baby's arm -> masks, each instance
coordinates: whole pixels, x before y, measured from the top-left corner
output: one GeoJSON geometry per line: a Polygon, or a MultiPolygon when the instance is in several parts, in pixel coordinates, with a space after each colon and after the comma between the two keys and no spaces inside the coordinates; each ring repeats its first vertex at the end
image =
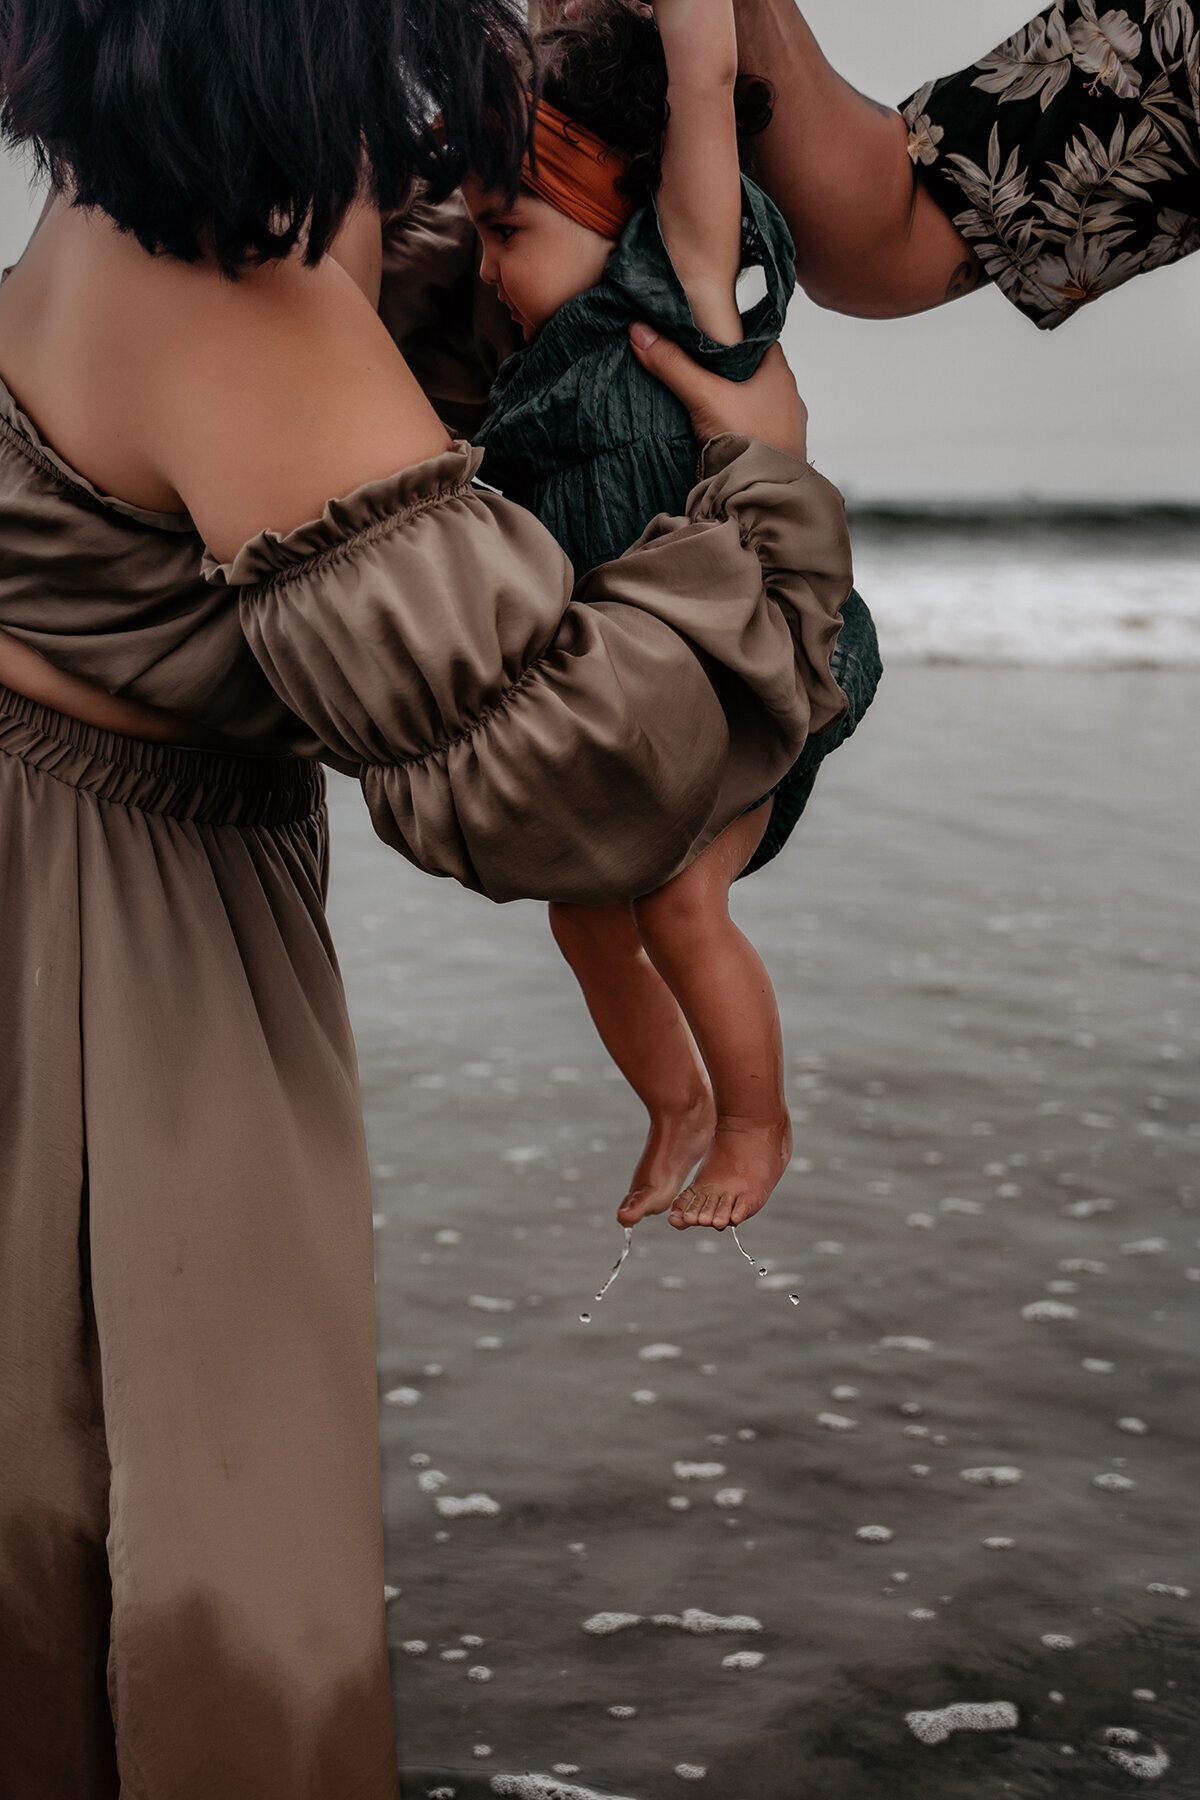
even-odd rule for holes
{"type": "Polygon", "coordinates": [[[665,245],[689,299],[697,326],[718,343],[741,342],[743,333],[736,301],[736,282],[741,260],[741,195],[734,99],[737,70],[737,43],[732,0],[652,0],[667,65],[669,115],[662,164],[662,182],[656,199],[665,245]]]}

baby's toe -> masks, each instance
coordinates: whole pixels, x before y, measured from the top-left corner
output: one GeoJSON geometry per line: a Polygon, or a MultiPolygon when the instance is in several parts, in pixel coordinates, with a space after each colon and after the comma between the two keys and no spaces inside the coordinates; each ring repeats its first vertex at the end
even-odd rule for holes
{"type": "Polygon", "coordinates": [[[725,1230],[730,1224],[737,1223],[736,1210],[739,1198],[730,1194],[722,1194],[709,1222],[716,1230],[725,1230]]]}

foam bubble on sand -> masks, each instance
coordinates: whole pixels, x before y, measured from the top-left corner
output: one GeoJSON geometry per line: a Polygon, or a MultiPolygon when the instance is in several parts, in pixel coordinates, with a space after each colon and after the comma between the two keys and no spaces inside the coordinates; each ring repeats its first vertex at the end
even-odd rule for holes
{"type": "Polygon", "coordinates": [[[929,1353],[934,1351],[935,1345],[932,1340],[920,1336],[898,1335],[882,1337],[875,1348],[883,1350],[918,1353],[929,1353]]]}
{"type": "Polygon", "coordinates": [[[1106,1491],[1115,1492],[1123,1492],[1134,1488],[1136,1484],[1132,1479],[1119,1473],[1110,1471],[1102,1473],[1094,1477],[1092,1485],[1106,1491]]]}
{"type": "Polygon", "coordinates": [[[483,1638],[475,1634],[464,1634],[460,1636],[460,1643],[470,1648],[475,1648],[482,1647],[485,1641],[483,1638]]]}
{"type": "Polygon", "coordinates": [[[692,1501],[685,1496],[671,1496],[668,1500],[668,1506],[673,1510],[677,1512],[683,1512],[691,1509],[692,1501]]]}
{"type": "Polygon", "coordinates": [[[736,1435],[739,1441],[746,1442],[755,1442],[758,1434],[751,1428],[747,1427],[739,1428],[736,1435]]]}
{"type": "Polygon", "coordinates": [[[435,1232],[435,1242],[444,1246],[451,1246],[456,1245],[462,1241],[462,1235],[457,1229],[445,1228],[435,1232]]]}
{"type": "Polygon", "coordinates": [[[857,1529],[855,1536],[862,1541],[872,1543],[884,1543],[889,1542],[894,1538],[894,1533],[891,1529],[881,1525],[867,1525],[857,1529]]]}
{"type": "Polygon", "coordinates": [[[830,1412],[823,1412],[816,1416],[816,1423],[824,1429],[836,1432],[851,1432],[859,1429],[859,1421],[845,1416],[830,1412]]]}
{"type": "Polygon", "coordinates": [[[1109,1374],[1115,1371],[1115,1364],[1110,1361],[1093,1358],[1084,1358],[1081,1365],[1085,1371],[1094,1374],[1109,1374]]]}
{"type": "Polygon", "coordinates": [[[915,1711],[906,1714],[906,1724],[922,1744],[935,1745],[944,1741],[956,1731],[991,1731],[1016,1729],[1019,1722],[1018,1708],[1009,1701],[997,1701],[988,1703],[972,1702],[953,1704],[939,1710],[915,1711]]]}
{"type": "Polygon", "coordinates": [[[1040,1641],[1044,1647],[1057,1650],[1067,1650],[1075,1647],[1075,1641],[1072,1637],[1062,1634],[1049,1633],[1041,1636],[1040,1641]]]}
{"type": "Polygon", "coordinates": [[[764,1289],[772,1291],[781,1291],[785,1289],[793,1289],[803,1285],[803,1276],[790,1272],[775,1272],[760,1278],[761,1285],[764,1289]]]}
{"type": "Polygon", "coordinates": [[[906,1225],[913,1229],[932,1230],[936,1228],[937,1220],[932,1213],[917,1211],[906,1215],[906,1225]]]}
{"type": "Polygon", "coordinates": [[[687,1763],[680,1763],[675,1766],[674,1773],[680,1780],[697,1781],[707,1777],[707,1768],[702,1765],[687,1763]]]}
{"type": "Polygon", "coordinates": [[[678,1359],[682,1354],[680,1347],[666,1343],[653,1343],[642,1347],[638,1351],[639,1360],[649,1363],[661,1362],[678,1359]]]}
{"type": "Polygon", "coordinates": [[[1068,1258],[1060,1261],[1059,1268],[1064,1273],[1080,1273],[1101,1276],[1107,1272],[1107,1265],[1102,1261],[1085,1258],[1068,1258]]]}
{"type": "Polygon", "coordinates": [[[442,1662],[452,1662],[465,1661],[467,1656],[466,1650],[458,1647],[451,1647],[439,1653],[442,1662]]]}
{"type": "Polygon", "coordinates": [[[584,1622],[583,1630],[592,1636],[607,1636],[640,1624],[643,1616],[624,1612],[609,1611],[597,1613],[584,1622]]]}
{"type": "Polygon", "coordinates": [[[932,1472],[931,1466],[927,1465],[913,1463],[910,1467],[910,1471],[914,1476],[923,1477],[929,1476],[932,1472]]]}
{"type": "Polygon", "coordinates": [[[473,1682],[482,1683],[490,1682],[493,1678],[493,1672],[489,1667],[482,1665],[475,1665],[467,1670],[467,1678],[473,1682]]]}
{"type": "Polygon", "coordinates": [[[673,1464],[673,1471],[676,1479],[680,1481],[713,1481],[721,1479],[726,1473],[726,1465],[716,1462],[704,1462],[678,1461],[673,1464]]]}
{"type": "Polygon", "coordinates": [[[1115,1208],[1115,1203],[1109,1198],[1098,1198],[1075,1201],[1064,1205],[1061,1210],[1066,1216],[1079,1219],[1087,1219],[1098,1215],[1112,1212],[1115,1208]]]}
{"type": "Polygon", "coordinates": [[[516,1168],[526,1168],[549,1155],[549,1147],[541,1145],[511,1147],[502,1153],[502,1160],[516,1168]]]}
{"type": "Polygon", "coordinates": [[[474,1339],[474,1347],[486,1351],[493,1351],[502,1348],[504,1340],[498,1336],[486,1335],[474,1339]]]}
{"type": "Polygon", "coordinates": [[[955,1197],[946,1197],[939,1202],[939,1211],[945,1214],[956,1214],[966,1216],[979,1216],[983,1214],[984,1208],[981,1202],[955,1197]]]}
{"type": "Polygon", "coordinates": [[[428,1790],[429,1800],[455,1800],[457,1792],[455,1788],[447,1786],[440,1786],[432,1790],[428,1790]]]}
{"type": "Polygon", "coordinates": [[[688,1608],[680,1615],[654,1615],[651,1620],[654,1625],[669,1628],[679,1629],[693,1635],[706,1635],[720,1633],[760,1632],[763,1628],[760,1620],[749,1615],[720,1616],[697,1608],[688,1608]]]}
{"type": "Polygon", "coordinates": [[[645,1406],[654,1404],[657,1400],[657,1395],[655,1391],[647,1389],[638,1389],[631,1394],[631,1398],[634,1403],[645,1406]]]}
{"type": "Polygon", "coordinates": [[[510,1800],[631,1800],[628,1796],[601,1795],[595,1790],[565,1782],[550,1775],[528,1773],[521,1775],[499,1775],[491,1778],[490,1789],[494,1795],[506,1797],[510,1800]]]}
{"type": "Polygon", "coordinates": [[[1157,1695],[1155,1691],[1147,1688],[1137,1688],[1132,1691],[1132,1697],[1141,1701],[1149,1702],[1153,1702],[1157,1700],[1157,1695]]]}
{"type": "Polygon", "coordinates": [[[841,1402],[851,1401],[859,1397],[859,1389],[851,1385],[841,1384],[831,1389],[831,1397],[841,1402]]]}
{"type": "Polygon", "coordinates": [[[914,1621],[925,1622],[933,1620],[937,1617],[936,1611],[925,1608],[917,1608],[909,1611],[908,1617],[914,1621]]]}
{"type": "Polygon", "coordinates": [[[419,1656],[427,1653],[429,1646],[425,1640],[413,1639],[402,1643],[401,1647],[404,1653],[413,1656],[419,1656]]]}
{"type": "Polygon", "coordinates": [[[750,1650],[740,1650],[729,1654],[721,1659],[721,1669],[745,1671],[757,1669],[765,1660],[764,1653],[750,1650]]]}
{"type": "Polygon", "coordinates": [[[580,1772],[580,1766],[572,1763],[561,1762],[552,1765],[553,1772],[558,1775],[571,1775],[580,1772]]]}
{"type": "Polygon", "coordinates": [[[473,1746],[472,1754],[477,1758],[482,1759],[490,1757],[493,1753],[493,1747],[487,1744],[480,1743],[473,1746]]]}
{"type": "Polygon", "coordinates": [[[1015,1485],[1023,1479],[1023,1471],[1018,1468],[1010,1466],[991,1466],[965,1469],[960,1472],[960,1479],[971,1484],[992,1487],[1006,1487],[1015,1485]]]}
{"type": "Polygon", "coordinates": [[[1148,1585],[1146,1590],[1149,1594],[1171,1597],[1184,1600],[1190,1597],[1190,1590],[1185,1587],[1167,1583],[1155,1582],[1148,1585]]]}
{"type": "Polygon", "coordinates": [[[747,1497],[748,1489],[730,1486],[721,1489],[714,1497],[714,1504],[719,1507],[733,1509],[743,1506],[747,1497]]]}
{"type": "Polygon", "coordinates": [[[444,1472],[434,1469],[427,1469],[420,1472],[417,1479],[417,1484],[420,1491],[428,1493],[436,1493],[445,1485],[449,1478],[444,1472]]]}
{"type": "Polygon", "coordinates": [[[436,1509],[441,1516],[449,1518],[457,1518],[469,1516],[492,1516],[499,1513],[501,1509],[500,1504],[484,1493],[474,1493],[462,1498],[447,1496],[439,1496],[435,1502],[436,1509]]]}
{"type": "Polygon", "coordinates": [[[1136,1779],[1149,1781],[1159,1779],[1170,1768],[1170,1758],[1161,1747],[1153,1744],[1149,1752],[1137,1752],[1135,1747],[1144,1741],[1138,1732],[1129,1728],[1111,1727],[1104,1732],[1104,1754],[1116,1766],[1136,1779]]]}
{"type": "Polygon", "coordinates": [[[1167,1240],[1155,1237],[1145,1238],[1120,1245],[1120,1255],[1128,1257],[1161,1255],[1167,1252],[1170,1246],[1167,1240]]]}
{"type": "Polygon", "coordinates": [[[421,1390],[407,1386],[401,1386],[385,1393],[384,1398],[385,1403],[396,1406],[411,1407],[419,1403],[423,1397],[421,1390]]]}
{"type": "Polygon", "coordinates": [[[1009,1537],[999,1536],[992,1536],[982,1540],[983,1546],[995,1550],[1007,1550],[1015,1547],[1015,1540],[1009,1537]]]}
{"type": "Polygon", "coordinates": [[[606,1709],[609,1716],[615,1719],[623,1720],[635,1717],[637,1712],[637,1707],[626,1705],[614,1705],[606,1709]]]}
{"type": "Polygon", "coordinates": [[[1126,1434],[1139,1436],[1146,1435],[1149,1430],[1147,1423],[1136,1416],[1128,1416],[1116,1420],[1117,1428],[1126,1434]]]}
{"type": "Polygon", "coordinates": [[[1021,1309],[1021,1318],[1032,1321],[1073,1320],[1079,1318],[1079,1308],[1066,1302],[1046,1299],[1032,1302],[1021,1309]]]}
{"type": "Polygon", "coordinates": [[[509,1298],[487,1296],[476,1294],[469,1296],[467,1304],[474,1309],[493,1314],[513,1312],[517,1303],[509,1298]]]}

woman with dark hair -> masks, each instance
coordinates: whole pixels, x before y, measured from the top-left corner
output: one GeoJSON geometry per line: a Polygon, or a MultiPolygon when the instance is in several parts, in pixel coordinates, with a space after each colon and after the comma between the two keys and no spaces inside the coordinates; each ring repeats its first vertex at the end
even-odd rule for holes
{"type": "Polygon", "coordinates": [[[525,35],[511,0],[208,0],[0,0],[0,102],[7,140],[36,147],[57,196],[0,295],[0,1340],[0,1787],[8,1800],[382,1800],[398,1791],[384,1632],[369,1191],[352,1042],[323,912],[327,848],[319,760],[359,776],[378,832],[418,865],[491,894],[602,903],[646,892],[687,864],[792,764],[805,735],[811,670],[793,638],[810,580],[851,585],[841,503],[804,460],[804,412],[779,354],[743,385],[722,382],[660,338],[637,352],[689,405],[705,453],[685,510],[575,587],[567,559],[534,517],[472,484],[479,453],[450,437],[374,310],[379,205],[396,208],[418,176],[435,202],[470,165],[515,186],[526,136],[525,35]]]}

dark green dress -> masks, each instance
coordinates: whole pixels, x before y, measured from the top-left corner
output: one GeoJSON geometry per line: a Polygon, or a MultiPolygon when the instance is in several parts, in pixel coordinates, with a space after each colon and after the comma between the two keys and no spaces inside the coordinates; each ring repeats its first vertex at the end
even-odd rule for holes
{"type": "MultiPolygon", "coordinates": [[[[474,440],[486,449],[481,478],[535,513],[556,537],[580,573],[620,556],[658,513],[680,514],[696,478],[697,446],[686,409],[666,387],[643,370],[627,341],[630,322],[644,320],[675,340],[698,361],[729,379],[748,379],[780,334],[794,283],[793,247],[784,219],[762,190],[743,177],[743,269],[761,268],[767,291],[743,316],[744,339],[734,345],[717,344],[698,328],[664,244],[655,207],[649,203],[631,218],[597,285],[565,303],[530,344],[503,363],[492,390],[492,412],[474,440]]],[[[777,786],[771,822],[748,873],[776,855],[804,809],[822,758],[851,734],[873,696],[881,669],[873,624],[862,598],[852,593],[843,609],[843,626],[831,661],[832,673],[850,701],[847,715],[811,738],[795,765],[777,786]]]]}

